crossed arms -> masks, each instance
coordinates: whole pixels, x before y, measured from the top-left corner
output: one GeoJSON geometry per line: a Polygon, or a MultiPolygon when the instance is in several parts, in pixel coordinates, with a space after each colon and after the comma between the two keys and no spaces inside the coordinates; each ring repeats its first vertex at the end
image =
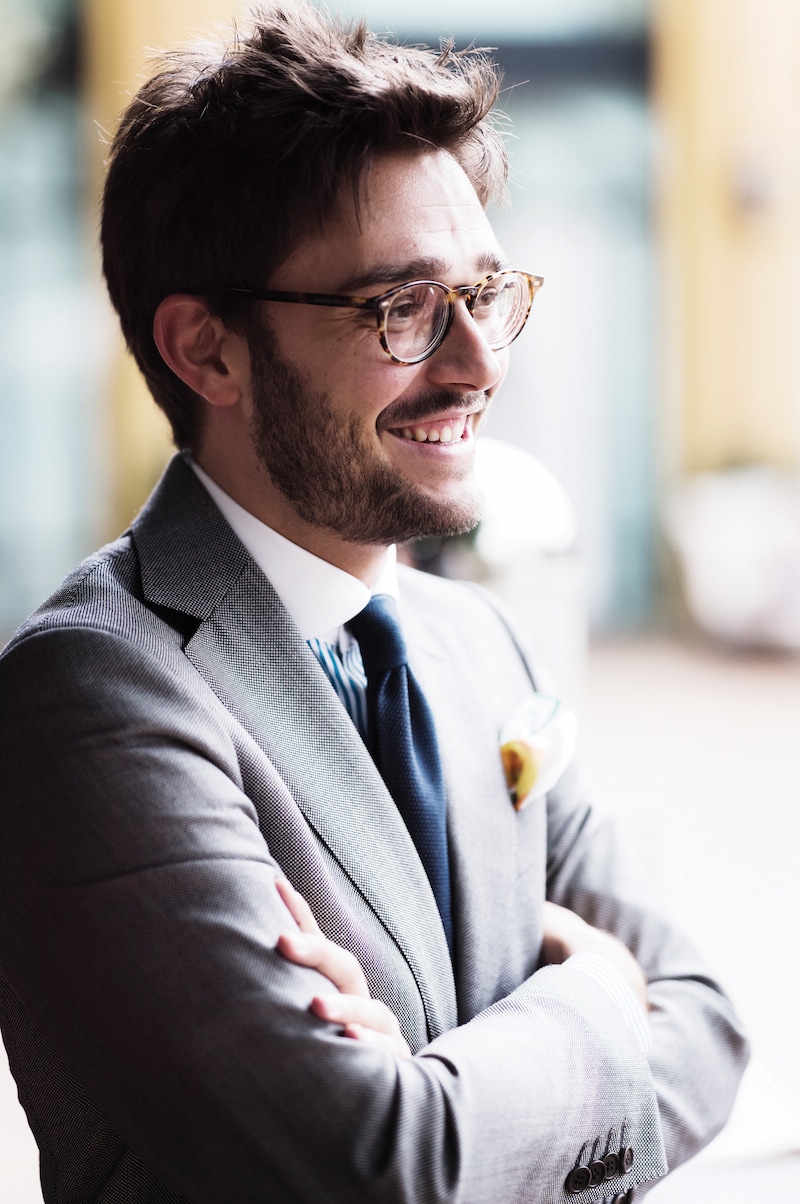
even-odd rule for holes
{"type": "MultiPolygon", "coordinates": [[[[344,1036],[370,1043],[399,1058],[411,1057],[411,1053],[395,1015],[381,1000],[372,998],[362,969],[355,956],[324,936],[307,903],[285,878],[275,883],[278,893],[298,926],[299,931],[290,929],[278,936],[277,949],[292,962],[315,969],[330,981],[336,992],[315,995],[309,1007],[319,1018],[341,1026],[344,1036]]],[[[546,901],[541,964],[561,964],[575,954],[586,952],[605,958],[623,978],[646,1014],[648,1010],[646,978],[629,950],[613,936],[590,926],[573,912],[546,901]]]]}
{"type": "MultiPolygon", "coordinates": [[[[263,838],[247,784],[254,783],[287,853],[308,838],[282,779],[175,649],[85,629],[34,634],[12,650],[2,676],[4,840],[0,845],[0,972],[7,983],[6,1036],[9,1047],[38,1042],[53,1051],[50,1077],[64,1092],[63,1108],[54,1120],[36,1065],[16,1063],[34,1128],[54,1138],[76,1123],[99,1134],[110,1128],[171,1192],[196,1204],[245,1204],[266,1201],[455,1201],[471,1204],[529,1199],[546,1204],[564,1199],[564,1177],[586,1145],[626,1133],[637,1149],[637,1180],[650,1181],[689,1154],[723,1122],[743,1057],[743,1042],[728,1003],[668,925],[644,916],[614,838],[568,790],[552,799],[548,825],[550,899],[585,917],[591,926],[549,910],[545,922],[547,959],[557,963],[585,939],[611,947],[597,926],[617,933],[647,972],[654,1044],[649,1063],[601,989],[567,965],[548,965],[509,985],[496,1003],[430,1041],[414,1018],[420,989],[393,943],[373,937],[371,914],[341,877],[334,889],[322,880],[334,870],[309,844],[302,864],[318,859],[316,914],[362,964],[373,989],[401,1017],[414,1057],[396,1057],[369,1033],[399,1040],[376,1020],[360,980],[343,1003],[329,991],[342,972],[323,959],[316,970],[286,936],[287,912],[274,883],[282,874],[263,838]]],[[[635,981],[631,954],[620,955],[635,981]]]]}

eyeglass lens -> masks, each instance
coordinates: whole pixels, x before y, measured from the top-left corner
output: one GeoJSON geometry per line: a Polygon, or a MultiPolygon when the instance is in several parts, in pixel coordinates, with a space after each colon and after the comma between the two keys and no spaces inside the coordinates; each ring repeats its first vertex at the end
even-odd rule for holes
{"type": "MultiPolygon", "coordinates": [[[[435,283],[422,283],[400,289],[391,299],[385,313],[385,339],[391,354],[399,359],[414,360],[436,345],[447,325],[449,308],[447,290],[435,283]]],[[[482,286],[471,306],[471,312],[490,347],[497,350],[509,344],[524,324],[529,307],[530,287],[527,278],[515,273],[497,275],[482,286]]]]}

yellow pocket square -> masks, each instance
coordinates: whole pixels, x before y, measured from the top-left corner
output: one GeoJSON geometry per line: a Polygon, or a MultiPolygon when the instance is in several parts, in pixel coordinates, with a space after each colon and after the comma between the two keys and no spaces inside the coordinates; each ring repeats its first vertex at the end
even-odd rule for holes
{"type": "Polygon", "coordinates": [[[501,730],[501,758],[513,806],[519,811],[554,787],[566,769],[574,753],[577,735],[577,721],[573,712],[557,699],[541,694],[532,694],[513,713],[501,730]]]}

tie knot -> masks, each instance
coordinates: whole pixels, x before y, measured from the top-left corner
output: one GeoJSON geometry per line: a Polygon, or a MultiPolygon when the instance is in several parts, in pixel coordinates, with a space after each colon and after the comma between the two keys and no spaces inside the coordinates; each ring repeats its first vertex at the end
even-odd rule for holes
{"type": "Polygon", "coordinates": [[[346,624],[359,643],[365,672],[368,679],[373,675],[407,664],[406,646],[400,626],[395,599],[388,595],[379,594],[373,596],[367,607],[346,624]]]}

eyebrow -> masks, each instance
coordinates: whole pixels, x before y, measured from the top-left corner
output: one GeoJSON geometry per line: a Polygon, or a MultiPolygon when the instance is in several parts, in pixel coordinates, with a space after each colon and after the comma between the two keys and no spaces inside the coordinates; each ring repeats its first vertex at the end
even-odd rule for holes
{"type": "MultiPolygon", "coordinates": [[[[340,294],[349,295],[359,295],[373,286],[400,284],[419,279],[438,280],[449,271],[445,260],[433,257],[413,259],[401,262],[376,264],[340,282],[337,289],[340,294]]],[[[506,263],[505,259],[497,252],[485,252],[477,258],[477,270],[481,275],[502,270],[506,263]]]]}

